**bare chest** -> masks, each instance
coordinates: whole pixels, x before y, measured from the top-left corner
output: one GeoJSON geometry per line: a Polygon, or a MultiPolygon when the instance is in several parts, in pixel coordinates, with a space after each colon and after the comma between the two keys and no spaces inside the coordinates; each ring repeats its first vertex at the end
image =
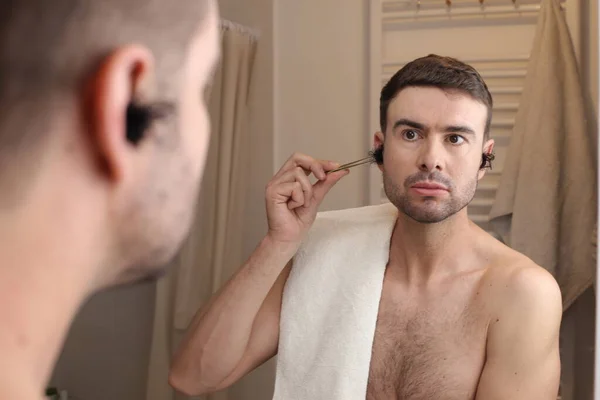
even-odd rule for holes
{"type": "Polygon", "coordinates": [[[367,400],[385,400],[389,399],[408,400],[469,400],[475,397],[477,385],[484,364],[487,320],[480,308],[465,299],[440,298],[438,302],[424,304],[416,304],[386,296],[385,291],[381,300],[373,346],[367,394],[367,400]]]}

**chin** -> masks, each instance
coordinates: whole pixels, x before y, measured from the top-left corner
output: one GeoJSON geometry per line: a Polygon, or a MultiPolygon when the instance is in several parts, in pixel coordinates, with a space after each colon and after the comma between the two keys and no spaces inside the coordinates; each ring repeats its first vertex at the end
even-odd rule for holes
{"type": "Polygon", "coordinates": [[[166,275],[170,269],[170,264],[166,264],[160,267],[136,267],[129,268],[118,276],[116,280],[106,286],[105,290],[115,289],[125,287],[141,285],[157,281],[158,280],[166,275]]]}
{"type": "Polygon", "coordinates": [[[450,217],[446,215],[419,214],[415,214],[407,213],[405,214],[417,222],[424,224],[433,224],[442,222],[448,218],[450,217]]]}
{"type": "Polygon", "coordinates": [[[112,282],[107,282],[109,286],[124,286],[140,284],[155,281],[165,276],[176,261],[180,252],[190,233],[193,217],[190,212],[185,212],[168,219],[165,223],[163,219],[143,229],[137,229],[132,232],[129,237],[122,245],[122,250],[118,269],[112,276],[112,282]]]}
{"type": "Polygon", "coordinates": [[[141,284],[156,281],[166,275],[169,271],[175,260],[179,248],[174,247],[169,249],[164,247],[153,251],[146,251],[143,256],[136,257],[137,261],[133,261],[129,262],[120,270],[115,278],[112,282],[108,282],[108,287],[120,287],[141,284]]]}
{"type": "Polygon", "coordinates": [[[425,224],[433,224],[443,222],[454,214],[453,210],[449,210],[441,204],[436,201],[427,201],[412,202],[408,202],[408,204],[402,204],[399,208],[405,215],[417,222],[425,224]]]}
{"type": "Polygon", "coordinates": [[[408,207],[402,210],[404,214],[417,222],[422,223],[428,224],[441,222],[450,216],[445,213],[435,209],[427,209],[419,207],[408,207]]]}

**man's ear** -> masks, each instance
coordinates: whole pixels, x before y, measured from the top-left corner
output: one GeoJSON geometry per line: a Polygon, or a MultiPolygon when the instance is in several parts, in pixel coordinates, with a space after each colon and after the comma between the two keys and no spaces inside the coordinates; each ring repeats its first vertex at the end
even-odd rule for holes
{"type": "Polygon", "coordinates": [[[485,143],[483,147],[483,149],[484,153],[489,154],[493,153],[493,151],[495,143],[494,139],[488,139],[485,143]]]}
{"type": "Polygon", "coordinates": [[[494,144],[495,144],[494,139],[490,139],[485,142],[485,143],[483,147],[482,162],[482,166],[481,164],[478,174],[478,179],[482,179],[485,174],[486,168],[484,165],[485,158],[483,156],[487,155],[491,157],[488,157],[490,163],[494,158],[493,154],[494,144]]]}
{"type": "MultiPolygon", "coordinates": [[[[154,60],[150,51],[143,47],[131,45],[117,50],[105,58],[93,77],[87,95],[87,102],[90,118],[88,122],[92,141],[96,151],[106,168],[110,179],[117,180],[125,179],[131,172],[131,155],[134,150],[132,141],[128,131],[132,118],[144,118],[143,110],[138,103],[149,98],[152,87],[154,60]]],[[[135,133],[139,136],[140,132],[135,133]]]]}
{"type": "Polygon", "coordinates": [[[385,138],[383,132],[378,131],[374,135],[373,147],[372,154],[374,158],[379,169],[383,172],[383,154],[384,144],[385,138]]]}

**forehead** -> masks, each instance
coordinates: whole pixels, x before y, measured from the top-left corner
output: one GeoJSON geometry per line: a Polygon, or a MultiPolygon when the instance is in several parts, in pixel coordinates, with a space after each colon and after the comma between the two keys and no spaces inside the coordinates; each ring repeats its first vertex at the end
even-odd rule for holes
{"type": "Polygon", "coordinates": [[[477,132],[484,130],[487,117],[487,110],[486,106],[469,95],[458,91],[445,91],[438,88],[428,87],[408,87],[400,91],[390,104],[388,110],[388,126],[392,126],[397,120],[402,118],[421,123],[429,127],[456,126],[465,125],[477,132]]]}

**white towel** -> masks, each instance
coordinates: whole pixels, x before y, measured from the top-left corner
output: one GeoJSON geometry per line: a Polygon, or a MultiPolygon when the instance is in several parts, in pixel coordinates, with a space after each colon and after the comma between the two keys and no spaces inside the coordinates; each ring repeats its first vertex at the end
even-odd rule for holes
{"type": "Polygon", "coordinates": [[[274,400],[365,400],[373,341],[385,270],[389,257],[390,239],[397,216],[397,208],[388,204],[336,211],[324,212],[319,214],[306,240],[294,258],[294,263],[283,294],[274,400]]]}

